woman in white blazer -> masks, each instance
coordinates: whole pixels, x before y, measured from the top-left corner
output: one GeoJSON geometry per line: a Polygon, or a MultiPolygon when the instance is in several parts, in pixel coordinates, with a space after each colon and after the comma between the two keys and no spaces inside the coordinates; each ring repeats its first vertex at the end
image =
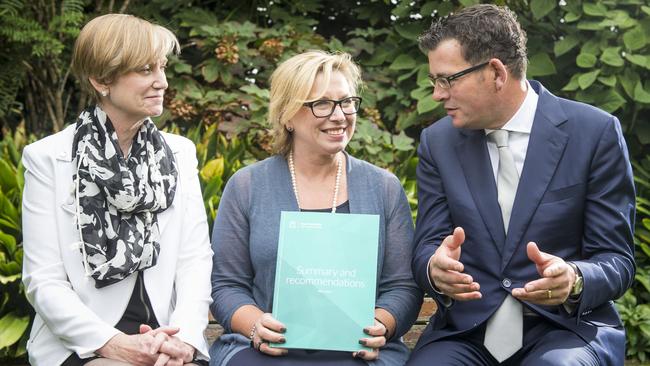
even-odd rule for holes
{"type": "Polygon", "coordinates": [[[110,14],[93,19],[82,30],[74,48],[73,67],[81,85],[94,96],[96,104],[83,111],[74,125],[26,147],[23,154],[25,185],[23,196],[23,237],[24,251],[23,280],[28,298],[37,312],[27,347],[31,365],[161,365],[206,364],[208,353],[204,333],[210,301],[210,277],[212,258],[205,213],[198,178],[194,145],[186,138],[158,131],[149,117],[162,114],[164,92],[168,85],[165,76],[166,55],[179,50],[178,40],[169,30],[130,15],[110,14]]]}

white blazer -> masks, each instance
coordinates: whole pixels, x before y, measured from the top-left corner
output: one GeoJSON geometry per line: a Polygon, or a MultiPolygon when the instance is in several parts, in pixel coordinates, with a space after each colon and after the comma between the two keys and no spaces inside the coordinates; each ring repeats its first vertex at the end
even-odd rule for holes
{"type": "MultiPolygon", "coordinates": [[[[25,185],[23,195],[23,281],[28,299],[37,312],[27,346],[30,362],[33,366],[48,365],[59,365],[74,351],[82,358],[90,357],[120,331],[113,327],[121,318],[126,308],[135,284],[136,274],[109,286],[99,289],[95,288],[95,281],[85,274],[79,245],[80,235],[74,224],[75,211],[72,179],[75,169],[71,151],[75,126],[71,125],[64,130],[27,146],[23,152],[23,164],[25,168],[25,185]]],[[[210,277],[212,264],[212,255],[204,206],[197,173],[196,151],[193,143],[184,137],[163,133],[164,138],[174,154],[179,174],[175,197],[171,206],[158,216],[161,238],[157,265],[144,271],[144,283],[157,320],[161,326],[175,326],[181,328],[178,337],[198,350],[200,358],[208,360],[208,350],[204,332],[207,325],[211,291],[210,277]]]]}

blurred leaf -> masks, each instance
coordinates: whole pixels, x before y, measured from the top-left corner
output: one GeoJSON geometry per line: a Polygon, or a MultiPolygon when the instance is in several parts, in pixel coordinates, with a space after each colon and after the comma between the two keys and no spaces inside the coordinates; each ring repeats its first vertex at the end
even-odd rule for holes
{"type": "Polygon", "coordinates": [[[459,0],[460,4],[464,7],[467,7],[481,3],[480,2],[480,0],[459,0]]]}
{"type": "Polygon", "coordinates": [[[599,82],[610,87],[614,87],[616,84],[616,76],[614,75],[610,75],[608,76],[600,76],[597,78],[599,82]]]}
{"type": "Polygon", "coordinates": [[[585,89],[592,85],[601,71],[600,70],[596,70],[580,75],[578,78],[578,84],[583,91],[585,89]]]}
{"type": "Polygon", "coordinates": [[[644,88],[642,82],[638,81],[635,87],[634,92],[634,100],[638,102],[645,103],[650,103],[650,92],[649,92],[644,88]]]}
{"type": "Polygon", "coordinates": [[[596,63],[597,59],[595,55],[591,54],[580,53],[577,57],[576,59],[576,63],[578,67],[585,68],[589,68],[593,67],[596,63]]]}
{"type": "Polygon", "coordinates": [[[579,87],[578,81],[580,74],[573,74],[569,82],[562,88],[562,91],[574,91],[578,89],[579,87]]]}
{"type": "Polygon", "coordinates": [[[611,66],[620,67],[624,65],[624,61],[621,56],[619,47],[609,47],[604,50],[602,55],[600,59],[605,63],[611,66]]]}
{"type": "Polygon", "coordinates": [[[611,113],[617,110],[624,105],[625,105],[626,101],[619,93],[612,89],[609,89],[602,95],[596,101],[599,107],[608,112],[611,113]]]}
{"type": "Polygon", "coordinates": [[[413,23],[399,24],[395,25],[395,31],[404,38],[409,40],[416,41],[419,35],[423,33],[424,30],[421,22],[417,22],[413,23]]]}
{"type": "Polygon", "coordinates": [[[222,177],[224,170],[224,161],[223,157],[219,157],[221,158],[216,158],[211,160],[206,163],[200,171],[200,174],[203,180],[208,181],[216,177],[222,177]]]}
{"type": "Polygon", "coordinates": [[[4,159],[0,159],[0,187],[4,192],[8,192],[9,190],[16,189],[18,186],[17,182],[15,169],[12,168],[4,159]]]}
{"type": "Polygon", "coordinates": [[[557,73],[555,66],[548,54],[544,53],[537,53],[530,58],[530,63],[526,74],[530,77],[535,77],[539,76],[552,75],[557,73]]]}
{"type": "Polygon", "coordinates": [[[417,65],[416,61],[410,56],[406,54],[402,54],[397,57],[389,67],[389,69],[394,70],[398,70],[411,69],[416,67],[417,65]]]}
{"type": "Polygon", "coordinates": [[[554,0],[531,0],[530,4],[530,8],[534,18],[538,20],[545,16],[555,8],[558,2],[554,0]]]}
{"type": "Polygon", "coordinates": [[[201,68],[201,72],[203,76],[203,77],[207,82],[211,83],[217,80],[219,76],[220,70],[220,66],[215,60],[214,62],[210,62],[206,63],[206,65],[201,68]]]}
{"type": "Polygon", "coordinates": [[[569,35],[560,40],[556,41],[554,45],[554,53],[556,57],[558,57],[564,54],[572,49],[579,44],[580,40],[577,37],[569,35]]]}
{"type": "Polygon", "coordinates": [[[640,79],[639,75],[635,72],[627,68],[622,75],[618,75],[619,80],[625,91],[628,96],[633,99],[635,96],[635,88],[637,83],[640,79]]]}
{"type": "Polygon", "coordinates": [[[607,15],[608,10],[604,5],[597,3],[597,4],[586,2],[584,3],[583,4],[583,9],[584,13],[588,15],[593,16],[603,17],[607,15]]]}
{"type": "Polygon", "coordinates": [[[29,316],[25,316],[21,317],[12,312],[9,313],[4,315],[0,320],[0,349],[10,346],[18,341],[25,331],[29,323],[29,316]]]}
{"type": "Polygon", "coordinates": [[[647,44],[647,39],[646,32],[639,26],[625,32],[623,36],[623,40],[625,45],[629,50],[634,51],[642,48],[647,44]]]}
{"type": "Polygon", "coordinates": [[[405,151],[409,151],[413,149],[414,147],[413,142],[414,144],[414,139],[411,138],[407,136],[404,132],[405,131],[401,131],[399,135],[393,136],[393,146],[396,150],[405,151]]]}
{"type": "Polygon", "coordinates": [[[417,105],[417,110],[419,114],[424,114],[428,112],[433,111],[439,104],[440,103],[436,101],[429,95],[418,100],[417,105]]]}
{"type": "Polygon", "coordinates": [[[636,55],[630,54],[626,54],[625,58],[632,63],[638,66],[644,67],[648,69],[650,69],[650,56],[636,55]]]}
{"type": "Polygon", "coordinates": [[[175,72],[180,74],[181,73],[191,74],[192,70],[192,69],[191,65],[185,63],[177,62],[179,63],[174,63],[173,66],[175,72]]]}

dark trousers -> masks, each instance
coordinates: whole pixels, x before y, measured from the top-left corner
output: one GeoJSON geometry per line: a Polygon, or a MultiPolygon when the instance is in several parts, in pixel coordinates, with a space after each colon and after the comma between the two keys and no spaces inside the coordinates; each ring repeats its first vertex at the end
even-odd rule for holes
{"type": "Polygon", "coordinates": [[[227,366],[253,366],[257,365],[264,366],[300,366],[304,365],[317,366],[367,366],[366,362],[360,359],[352,358],[352,352],[317,351],[301,350],[289,350],[288,355],[279,357],[269,356],[251,348],[247,348],[240,351],[235,354],[228,363],[227,366]]]}
{"type": "MultiPolygon", "coordinates": [[[[519,365],[534,366],[596,366],[600,365],[599,359],[591,346],[573,332],[558,327],[538,317],[524,317],[524,336],[522,348],[501,364],[511,366],[519,365]]],[[[406,366],[454,365],[491,366],[499,364],[483,345],[485,330],[485,324],[472,331],[457,336],[441,339],[424,346],[412,354],[406,366]]]]}

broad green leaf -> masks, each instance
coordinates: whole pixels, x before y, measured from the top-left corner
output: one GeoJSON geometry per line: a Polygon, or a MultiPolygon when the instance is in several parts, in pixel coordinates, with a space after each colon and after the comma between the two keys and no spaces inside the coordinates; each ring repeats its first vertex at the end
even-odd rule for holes
{"type": "Polygon", "coordinates": [[[608,11],[606,20],[603,20],[602,25],[609,27],[613,26],[622,29],[628,29],[633,27],[639,23],[636,20],[631,18],[628,12],[623,10],[612,10],[614,9],[608,11]]]}
{"type": "Polygon", "coordinates": [[[526,74],[530,77],[543,76],[548,75],[552,75],[557,73],[555,66],[553,62],[547,53],[540,52],[534,55],[530,58],[530,63],[526,74]]]}
{"type": "Polygon", "coordinates": [[[609,47],[604,50],[600,58],[603,63],[616,67],[620,67],[624,65],[624,61],[620,54],[620,47],[609,47]]]}
{"type": "Polygon", "coordinates": [[[623,36],[623,40],[625,45],[629,50],[634,51],[643,48],[647,42],[647,38],[646,34],[643,29],[639,26],[640,27],[635,27],[625,32],[623,36]]]}
{"type": "Polygon", "coordinates": [[[545,16],[555,8],[558,2],[554,0],[532,0],[530,3],[530,8],[534,18],[538,20],[545,16]]]}
{"type": "Polygon", "coordinates": [[[644,67],[650,69],[650,57],[641,55],[626,54],[625,58],[632,63],[638,66],[644,67]]]}
{"type": "Polygon", "coordinates": [[[610,113],[614,112],[620,108],[625,105],[626,101],[619,93],[612,89],[608,89],[604,94],[599,96],[596,101],[597,105],[602,109],[610,113]]]}
{"type": "Polygon", "coordinates": [[[427,87],[430,91],[431,85],[431,83],[429,77],[429,71],[428,64],[424,63],[423,62],[418,69],[417,79],[417,83],[419,87],[427,87]]]}
{"type": "Polygon", "coordinates": [[[634,99],[635,93],[635,87],[637,83],[640,79],[639,75],[634,71],[629,68],[627,68],[622,75],[619,75],[618,78],[626,93],[630,98],[634,99]]]}
{"type": "Polygon", "coordinates": [[[597,61],[597,57],[595,55],[591,54],[584,53],[580,53],[576,58],[576,65],[582,68],[591,68],[595,65],[597,61]]]}
{"type": "Polygon", "coordinates": [[[394,29],[400,35],[406,39],[414,41],[417,40],[418,36],[424,31],[423,26],[423,22],[415,22],[417,23],[412,23],[400,24],[396,25],[394,29]]]}
{"type": "Polygon", "coordinates": [[[604,6],[605,5],[586,2],[583,5],[583,12],[588,15],[593,16],[601,16],[603,17],[607,15],[608,9],[604,6]]]}
{"type": "Polygon", "coordinates": [[[574,74],[571,78],[569,82],[562,88],[562,91],[574,91],[578,89],[579,88],[578,79],[580,75],[581,74],[574,74]]]}
{"type": "Polygon", "coordinates": [[[411,98],[418,100],[421,99],[428,97],[432,99],[432,94],[433,90],[430,85],[429,85],[412,90],[410,94],[411,98]]]}
{"type": "Polygon", "coordinates": [[[418,73],[419,68],[414,68],[407,70],[407,72],[401,75],[396,79],[398,83],[411,78],[417,71],[418,73]]]}
{"type": "Polygon", "coordinates": [[[217,80],[219,76],[221,67],[217,62],[207,62],[206,65],[201,68],[201,72],[204,79],[209,83],[211,83],[217,80]]]}
{"type": "Polygon", "coordinates": [[[439,102],[435,101],[431,96],[426,96],[418,100],[417,106],[417,110],[419,114],[424,114],[433,110],[439,105],[439,102]]]}
{"type": "Polygon", "coordinates": [[[201,170],[200,169],[200,174],[204,181],[208,181],[215,177],[222,177],[224,170],[224,157],[220,157],[211,160],[205,164],[201,170]]]}
{"type": "Polygon", "coordinates": [[[411,138],[407,136],[404,132],[405,131],[401,131],[398,135],[393,135],[392,142],[393,146],[396,150],[403,151],[409,151],[413,149],[414,147],[414,139],[411,138]]]}
{"type": "Polygon", "coordinates": [[[600,72],[600,70],[596,70],[583,74],[578,77],[578,84],[582,90],[586,89],[587,88],[593,84],[600,72]]]}
{"type": "Polygon", "coordinates": [[[268,100],[270,95],[269,93],[270,93],[268,89],[262,89],[260,88],[256,85],[252,84],[248,84],[241,87],[240,86],[240,90],[264,100],[268,100]]]}
{"type": "Polygon", "coordinates": [[[555,42],[554,47],[554,53],[556,57],[558,57],[564,54],[574,48],[578,44],[580,40],[575,36],[569,35],[560,40],[555,42]]]}
{"type": "Polygon", "coordinates": [[[568,23],[574,22],[580,19],[581,17],[580,15],[575,13],[569,12],[564,17],[565,22],[568,23]]]}
{"type": "Polygon", "coordinates": [[[221,187],[223,182],[221,178],[222,177],[215,177],[211,180],[210,180],[203,190],[203,196],[204,200],[209,199],[212,197],[221,195],[221,187]]]}
{"type": "Polygon", "coordinates": [[[480,2],[480,0],[459,0],[460,4],[465,7],[467,7],[481,3],[480,2]]]}
{"type": "Polygon", "coordinates": [[[610,75],[606,76],[601,76],[596,79],[603,84],[608,86],[610,87],[614,87],[616,84],[616,76],[614,75],[610,75]]]}
{"type": "Polygon", "coordinates": [[[179,62],[175,63],[174,62],[173,67],[175,72],[180,74],[183,73],[191,74],[192,70],[192,69],[191,65],[185,63],[179,62]]]}
{"type": "Polygon", "coordinates": [[[599,31],[608,28],[608,27],[602,25],[601,22],[591,21],[587,21],[583,20],[577,23],[577,29],[584,30],[599,31]]]}
{"type": "Polygon", "coordinates": [[[12,256],[13,256],[14,253],[16,249],[16,239],[11,235],[5,233],[0,230],[0,242],[6,249],[8,254],[12,256]]]}
{"type": "Polygon", "coordinates": [[[401,54],[403,55],[398,56],[394,61],[389,67],[389,69],[394,70],[399,70],[410,69],[416,67],[417,65],[416,61],[409,55],[405,54],[401,54]]]}
{"type": "Polygon", "coordinates": [[[5,285],[9,284],[9,283],[17,281],[21,279],[22,278],[22,274],[20,273],[15,273],[17,274],[9,275],[4,275],[0,274],[0,284],[5,285]]]}
{"type": "Polygon", "coordinates": [[[650,103],[650,92],[647,91],[643,86],[642,82],[639,80],[636,85],[634,91],[634,100],[638,102],[645,103],[650,103]]]}
{"type": "Polygon", "coordinates": [[[25,332],[29,323],[29,316],[20,317],[13,312],[9,312],[0,319],[0,349],[10,346],[17,342],[25,332]]]}
{"type": "Polygon", "coordinates": [[[404,130],[411,126],[416,124],[417,122],[417,118],[418,114],[415,111],[407,114],[400,114],[398,117],[396,126],[397,130],[404,130]]]}
{"type": "Polygon", "coordinates": [[[16,178],[16,171],[5,160],[0,158],[0,187],[4,192],[8,192],[9,190],[16,189],[18,186],[16,178]]]}
{"type": "Polygon", "coordinates": [[[186,84],[184,89],[183,90],[183,94],[190,98],[198,100],[202,99],[203,94],[200,88],[196,83],[197,82],[191,82],[186,84]]]}
{"type": "Polygon", "coordinates": [[[420,8],[420,14],[424,17],[428,17],[432,15],[439,5],[437,1],[430,1],[426,3],[420,8]]]}

